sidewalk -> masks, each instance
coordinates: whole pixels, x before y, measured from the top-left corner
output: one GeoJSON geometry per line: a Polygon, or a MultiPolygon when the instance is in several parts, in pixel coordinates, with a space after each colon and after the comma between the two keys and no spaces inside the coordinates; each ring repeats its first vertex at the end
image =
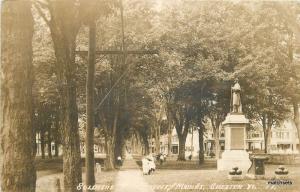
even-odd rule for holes
{"type": "Polygon", "coordinates": [[[114,191],[117,192],[154,192],[154,191],[151,187],[145,180],[143,177],[143,175],[135,161],[132,157],[131,155],[127,155],[127,157],[125,160],[121,169],[118,173],[114,187],[114,191]]]}

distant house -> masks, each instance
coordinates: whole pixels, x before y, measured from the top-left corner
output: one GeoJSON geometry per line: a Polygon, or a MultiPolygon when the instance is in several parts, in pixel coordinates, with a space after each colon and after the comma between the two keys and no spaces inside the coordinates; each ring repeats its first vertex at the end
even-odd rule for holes
{"type": "Polygon", "coordinates": [[[271,133],[271,137],[269,147],[270,151],[268,151],[272,154],[298,154],[299,152],[299,141],[296,127],[293,121],[291,120],[286,120],[281,123],[281,125],[276,127],[272,128],[271,133]]]}
{"type": "MultiPolygon", "coordinates": [[[[42,156],[42,146],[41,137],[40,133],[36,133],[36,156],[42,156]]],[[[52,156],[55,155],[55,143],[53,142],[51,142],[51,154],[52,156]]],[[[46,156],[48,156],[48,142],[45,142],[44,145],[44,151],[46,156]]],[[[62,155],[62,147],[60,144],[58,147],[58,153],[59,151],[58,155],[62,155]]],[[[45,134],[45,138],[47,138],[47,131],[45,134]]]]}
{"type": "MultiPolygon", "coordinates": [[[[298,154],[300,150],[299,145],[299,140],[297,136],[297,130],[295,125],[292,120],[285,120],[278,126],[274,126],[271,130],[271,136],[269,146],[268,144],[270,154],[298,154]]],[[[247,131],[246,145],[248,151],[256,152],[264,150],[264,137],[263,130],[261,125],[257,123],[257,124],[252,125],[254,128],[247,131]]],[[[199,152],[199,145],[198,130],[194,130],[193,132],[188,133],[185,146],[185,153],[186,157],[191,154],[194,156],[198,156],[199,152]]],[[[204,135],[204,152],[206,156],[210,156],[215,154],[216,146],[214,137],[212,129],[208,128],[204,135]]],[[[179,142],[177,134],[175,128],[174,128],[172,132],[171,155],[177,155],[179,152],[179,142]]],[[[168,135],[162,135],[160,139],[161,144],[160,148],[160,152],[167,154],[168,152],[168,135]]],[[[220,154],[225,150],[225,136],[226,138],[225,132],[223,128],[221,128],[219,134],[219,138],[220,154]]],[[[150,148],[154,154],[155,151],[155,142],[153,139],[150,148]]]]}
{"type": "MultiPolygon", "coordinates": [[[[273,154],[295,154],[299,153],[299,140],[297,136],[297,130],[295,125],[293,121],[291,120],[285,120],[278,126],[276,126],[272,127],[270,135],[270,142],[268,145],[268,153],[273,154]]],[[[262,126],[258,124],[256,124],[255,129],[248,131],[247,138],[246,143],[247,141],[247,147],[249,151],[255,151],[264,150],[264,135],[262,126]]]]}
{"type": "Polygon", "coordinates": [[[247,150],[250,151],[256,152],[257,151],[263,151],[264,149],[264,136],[262,128],[260,124],[256,123],[255,122],[252,126],[253,128],[247,131],[247,136],[246,140],[247,150]]]}
{"type": "MultiPolygon", "coordinates": [[[[187,136],[185,146],[185,156],[187,157],[192,154],[193,158],[199,155],[199,134],[197,129],[196,129],[192,132],[190,131],[187,136]]],[[[215,153],[215,143],[212,131],[209,130],[205,133],[204,134],[203,147],[205,155],[210,156],[211,153],[215,153]]],[[[171,150],[171,155],[178,155],[179,151],[179,141],[175,127],[172,131],[171,150]]],[[[160,152],[163,153],[167,154],[168,152],[168,136],[167,134],[160,136],[160,152]]],[[[224,132],[225,131],[221,131],[220,136],[219,143],[220,141],[220,149],[223,150],[225,149],[224,132]]],[[[150,147],[153,153],[155,152],[155,143],[154,138],[151,143],[150,147]]]]}
{"type": "MultiPolygon", "coordinates": [[[[95,142],[94,145],[94,153],[95,157],[102,157],[102,158],[106,157],[105,146],[105,142],[104,138],[98,138],[93,142],[95,142]]],[[[80,145],[81,157],[85,157],[85,143],[83,142],[82,141],[80,145]]]]}

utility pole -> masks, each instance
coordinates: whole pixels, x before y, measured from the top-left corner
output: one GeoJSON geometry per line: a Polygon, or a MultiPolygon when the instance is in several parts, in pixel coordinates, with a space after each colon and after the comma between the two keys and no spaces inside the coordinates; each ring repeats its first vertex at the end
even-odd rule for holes
{"type": "Polygon", "coordinates": [[[96,26],[95,21],[96,20],[92,19],[89,22],[89,39],[88,62],[87,74],[86,89],[86,104],[87,102],[86,109],[87,118],[86,135],[86,140],[85,138],[86,146],[86,159],[85,163],[86,167],[86,185],[89,186],[94,186],[95,184],[94,163],[95,165],[94,156],[94,113],[94,101],[95,67],[95,62],[96,40],[96,26]]]}

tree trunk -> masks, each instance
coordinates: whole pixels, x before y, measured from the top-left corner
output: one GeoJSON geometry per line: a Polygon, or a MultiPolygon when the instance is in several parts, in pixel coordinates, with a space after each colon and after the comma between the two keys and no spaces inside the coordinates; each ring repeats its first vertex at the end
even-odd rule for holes
{"type": "Polygon", "coordinates": [[[87,119],[86,136],[85,140],[86,146],[86,162],[85,160],[86,168],[86,185],[89,186],[95,186],[94,161],[94,114],[94,84],[95,68],[95,64],[96,30],[96,26],[94,21],[89,22],[89,41],[88,64],[87,78],[86,87],[86,98],[87,102],[86,109],[87,119]]]}
{"type": "Polygon", "coordinates": [[[183,161],[187,160],[185,158],[185,149],[186,137],[184,135],[180,135],[180,137],[178,134],[179,144],[179,150],[178,159],[179,161],[183,161]]]}
{"type": "Polygon", "coordinates": [[[140,139],[141,138],[138,138],[137,143],[138,148],[137,149],[137,154],[141,154],[142,156],[143,152],[143,148],[142,143],[140,139]]]}
{"type": "Polygon", "coordinates": [[[41,151],[42,159],[45,159],[45,131],[43,130],[41,130],[40,137],[41,135],[40,139],[41,143],[41,151]]]}
{"type": "Polygon", "coordinates": [[[58,157],[59,153],[59,146],[57,141],[55,141],[55,152],[54,156],[57,157],[58,157]]]}
{"type": "Polygon", "coordinates": [[[54,156],[57,157],[59,156],[59,146],[61,142],[61,130],[59,130],[59,121],[57,116],[55,116],[55,120],[54,124],[55,122],[54,127],[55,125],[53,133],[54,137],[55,147],[55,152],[54,156]]]}
{"type": "Polygon", "coordinates": [[[113,170],[114,168],[114,145],[113,141],[114,139],[108,136],[106,136],[105,139],[105,150],[106,154],[105,165],[105,169],[108,170],[113,170]]]}
{"type": "Polygon", "coordinates": [[[64,109],[62,111],[62,125],[61,125],[64,130],[63,141],[63,164],[64,182],[64,186],[65,192],[72,192],[77,190],[76,187],[80,183],[82,183],[82,166],[80,153],[80,149],[78,127],[77,105],[76,104],[76,92],[71,88],[67,91],[70,93],[68,97],[62,97],[64,109]]]}
{"type": "MultiPolygon", "coordinates": [[[[269,116],[268,115],[267,122],[267,128],[266,133],[267,133],[266,135],[265,146],[269,146],[267,145],[270,144],[271,135],[271,131],[272,125],[273,124],[272,121],[273,121],[271,117],[269,116]]],[[[269,149],[268,147],[265,149],[268,149],[264,152],[269,153],[269,149]]]]}
{"type": "Polygon", "coordinates": [[[76,71],[75,62],[75,46],[73,43],[68,49],[62,44],[63,40],[57,40],[61,38],[54,38],[55,52],[58,65],[60,66],[57,70],[58,78],[61,83],[60,88],[60,126],[63,131],[63,136],[62,140],[63,148],[63,162],[64,182],[64,186],[65,192],[72,192],[77,190],[76,188],[78,184],[82,182],[82,169],[80,151],[80,143],[78,125],[78,112],[76,100],[76,90],[75,75],[76,71]],[[66,56],[65,53],[71,54],[66,56]]]}
{"type": "Polygon", "coordinates": [[[160,126],[158,122],[157,125],[155,129],[155,145],[156,153],[159,154],[160,152],[160,126]]]}
{"type": "Polygon", "coordinates": [[[144,143],[145,148],[144,155],[148,155],[150,152],[148,139],[146,139],[145,138],[144,143]]]}
{"type": "Polygon", "coordinates": [[[218,124],[214,132],[215,140],[215,158],[218,159],[220,158],[220,152],[219,137],[219,129],[218,124]]]}
{"type": "MultiPolygon", "coordinates": [[[[38,147],[35,137],[34,139],[34,143],[33,152],[33,156],[36,157],[37,151],[38,150],[37,147],[38,147]]],[[[36,134],[35,133],[35,135],[36,135],[36,134]]]]}
{"type": "Polygon", "coordinates": [[[203,164],[204,162],[204,151],[203,142],[204,142],[203,138],[204,130],[203,132],[203,127],[201,127],[198,129],[199,143],[199,164],[203,164]]]}
{"type": "Polygon", "coordinates": [[[48,151],[48,156],[51,160],[52,156],[52,153],[51,146],[52,148],[51,143],[51,133],[52,132],[48,131],[47,139],[48,151]]]}
{"type": "Polygon", "coordinates": [[[262,122],[264,137],[264,152],[266,155],[268,150],[268,146],[267,139],[268,141],[267,137],[268,139],[267,126],[266,119],[265,115],[263,115],[262,122]]]}
{"type": "Polygon", "coordinates": [[[53,39],[55,49],[55,53],[57,62],[57,73],[58,79],[60,83],[59,89],[60,95],[60,118],[60,126],[63,133],[62,139],[63,149],[63,164],[64,182],[64,186],[65,192],[72,192],[77,190],[76,188],[79,183],[82,183],[82,168],[80,152],[80,143],[78,125],[78,112],[76,100],[76,81],[75,76],[76,76],[75,53],[75,39],[69,40],[71,39],[66,40],[64,36],[62,38],[61,34],[57,34],[52,32],[51,34],[53,39]]]}
{"type": "Polygon", "coordinates": [[[36,174],[34,164],[33,141],[35,137],[33,128],[32,85],[32,46],[33,24],[33,20],[31,12],[31,1],[16,0],[14,1],[2,1],[1,14],[1,69],[2,73],[1,88],[1,108],[2,114],[1,118],[2,122],[1,129],[1,144],[3,155],[3,159],[1,177],[1,189],[4,191],[31,192],[35,192],[36,174]]]}
{"type": "Polygon", "coordinates": [[[268,139],[268,133],[265,132],[264,135],[264,153],[267,154],[268,152],[268,141],[267,143],[268,139]]]}
{"type": "Polygon", "coordinates": [[[49,26],[53,42],[56,60],[56,72],[59,94],[59,110],[60,130],[62,130],[63,160],[64,186],[64,192],[72,192],[77,190],[76,188],[79,183],[82,183],[82,168],[80,152],[80,143],[78,125],[78,112],[76,100],[76,81],[77,67],[75,63],[75,47],[76,37],[81,23],[77,13],[78,9],[75,1],[68,1],[51,1],[49,10],[51,19],[46,21],[49,26]]]}
{"type": "Polygon", "coordinates": [[[172,139],[172,127],[173,126],[169,125],[168,132],[168,155],[171,155],[172,139]]]}
{"type": "Polygon", "coordinates": [[[121,156],[123,158],[125,157],[123,151],[124,153],[123,149],[125,144],[124,137],[124,133],[122,129],[123,128],[118,128],[116,133],[114,153],[115,155],[115,161],[118,156],[121,156]]]}

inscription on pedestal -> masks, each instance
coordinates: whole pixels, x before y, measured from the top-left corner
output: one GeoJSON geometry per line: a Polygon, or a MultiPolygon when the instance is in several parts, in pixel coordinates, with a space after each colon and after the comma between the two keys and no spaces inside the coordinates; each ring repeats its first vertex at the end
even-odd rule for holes
{"type": "Polygon", "coordinates": [[[244,129],[242,128],[231,128],[231,144],[230,148],[233,150],[242,149],[244,149],[244,129]]]}

